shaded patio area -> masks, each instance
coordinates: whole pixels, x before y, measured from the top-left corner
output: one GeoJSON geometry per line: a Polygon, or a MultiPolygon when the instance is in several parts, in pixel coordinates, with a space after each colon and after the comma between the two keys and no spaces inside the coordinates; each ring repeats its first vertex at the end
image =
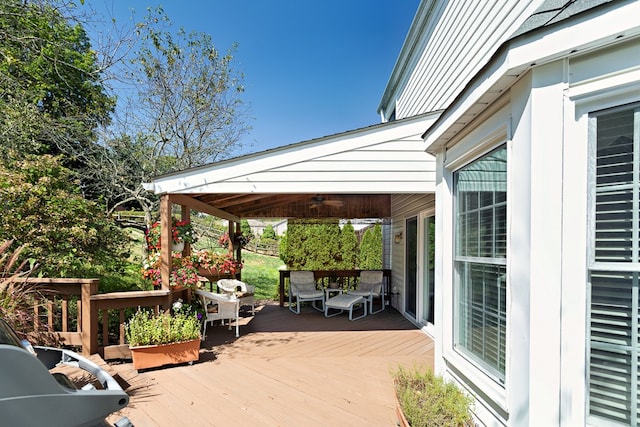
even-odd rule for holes
{"type": "Polygon", "coordinates": [[[136,372],[129,363],[114,365],[113,369],[130,383],[131,402],[121,415],[126,415],[136,427],[153,426],[317,426],[338,425],[361,426],[397,426],[397,416],[391,373],[399,366],[410,368],[417,366],[433,367],[433,341],[392,308],[360,320],[350,322],[346,314],[329,318],[305,305],[299,316],[273,303],[256,307],[256,316],[246,312],[241,320],[240,337],[235,339],[234,332],[218,325],[207,329],[208,335],[201,348],[200,361],[195,364],[136,372]]]}

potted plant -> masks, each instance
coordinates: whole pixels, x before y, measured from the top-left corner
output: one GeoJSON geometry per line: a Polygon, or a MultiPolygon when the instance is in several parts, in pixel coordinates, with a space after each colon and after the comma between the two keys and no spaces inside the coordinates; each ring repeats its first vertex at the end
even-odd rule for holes
{"type": "MultiPolygon", "coordinates": [[[[189,222],[178,220],[172,216],[172,250],[174,251],[181,252],[185,243],[193,243],[197,241],[192,224],[189,222]]],[[[159,221],[155,221],[148,229],[146,235],[146,239],[149,250],[159,251],[161,247],[161,226],[159,221]]]]}
{"type": "Polygon", "coordinates": [[[199,350],[201,339],[200,329],[201,323],[196,313],[186,310],[174,309],[172,314],[159,313],[155,314],[148,310],[138,310],[125,325],[125,336],[131,352],[134,368],[138,370],[172,364],[191,363],[199,359],[199,350]]]}

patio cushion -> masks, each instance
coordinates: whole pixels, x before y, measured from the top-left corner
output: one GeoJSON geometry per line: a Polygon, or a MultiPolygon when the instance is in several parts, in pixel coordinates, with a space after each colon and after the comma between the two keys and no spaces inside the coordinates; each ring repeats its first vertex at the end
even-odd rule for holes
{"type": "Polygon", "coordinates": [[[357,289],[357,291],[361,291],[365,293],[369,293],[372,292],[375,294],[379,293],[379,288],[380,290],[381,284],[379,283],[360,283],[357,289]]]}
{"type": "Polygon", "coordinates": [[[304,299],[323,297],[324,294],[322,290],[311,290],[299,291],[297,294],[298,297],[304,299]]]}
{"type": "Polygon", "coordinates": [[[297,284],[292,284],[292,286],[297,292],[302,293],[306,293],[316,291],[316,284],[314,283],[295,283],[297,284]]]}

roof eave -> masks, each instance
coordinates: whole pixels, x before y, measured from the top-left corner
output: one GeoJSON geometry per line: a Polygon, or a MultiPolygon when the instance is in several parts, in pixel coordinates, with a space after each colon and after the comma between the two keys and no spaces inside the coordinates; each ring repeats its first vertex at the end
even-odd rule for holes
{"type": "Polygon", "coordinates": [[[477,111],[494,101],[513,85],[528,70],[557,60],[585,53],[638,35],[640,30],[636,17],[640,15],[640,2],[633,2],[617,7],[609,7],[605,13],[595,16],[588,13],[582,14],[549,27],[543,27],[509,40],[501,45],[489,62],[469,83],[455,100],[423,135],[427,152],[434,155],[444,149],[449,142],[477,115],[477,111]]]}

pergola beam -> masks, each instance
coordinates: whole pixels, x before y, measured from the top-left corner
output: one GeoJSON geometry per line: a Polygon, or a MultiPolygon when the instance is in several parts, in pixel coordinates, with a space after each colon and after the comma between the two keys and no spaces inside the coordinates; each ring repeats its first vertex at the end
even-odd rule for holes
{"type": "Polygon", "coordinates": [[[226,219],[233,222],[240,222],[241,218],[228,212],[214,207],[189,196],[180,194],[170,194],[169,197],[172,203],[183,205],[200,212],[206,213],[219,218],[226,219]]]}

